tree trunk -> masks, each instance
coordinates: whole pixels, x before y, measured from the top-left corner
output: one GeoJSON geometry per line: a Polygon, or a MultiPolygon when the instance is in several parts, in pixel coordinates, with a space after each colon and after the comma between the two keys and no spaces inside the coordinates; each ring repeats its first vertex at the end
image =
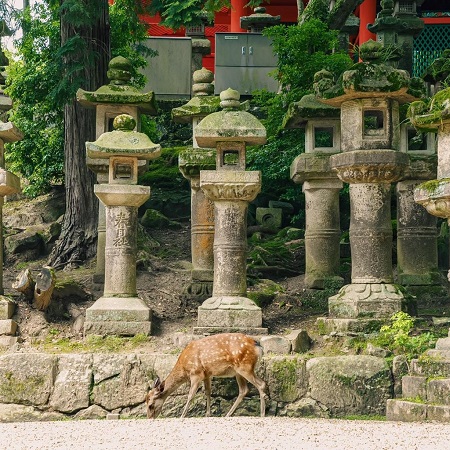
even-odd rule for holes
{"type": "Polygon", "coordinates": [[[304,5],[303,0],[297,0],[297,22],[299,22],[304,9],[304,5]]]}
{"type": "Polygon", "coordinates": [[[310,0],[303,12],[299,16],[299,25],[311,19],[317,19],[328,23],[330,29],[339,30],[343,27],[348,17],[363,0],[336,0],[335,4],[330,13],[329,10],[330,4],[330,0],[310,0]]]}
{"type": "Polygon", "coordinates": [[[339,30],[343,27],[347,19],[350,15],[356,8],[360,4],[365,0],[346,0],[344,1],[337,1],[335,5],[330,14],[328,22],[330,29],[339,30]]]}
{"type": "MultiPolygon", "coordinates": [[[[66,105],[64,111],[65,142],[64,146],[65,162],[65,173],[66,207],[61,234],[50,256],[49,265],[55,267],[68,264],[73,266],[95,255],[96,247],[98,211],[98,201],[94,194],[93,187],[96,176],[87,168],[85,142],[95,140],[95,112],[84,108],[76,101],[74,96],[66,105]]],[[[106,75],[110,54],[108,0],[94,0],[85,3],[85,8],[94,11],[94,20],[84,26],[76,26],[71,24],[64,11],[61,16],[61,46],[75,36],[80,36],[86,43],[86,48],[78,51],[67,53],[65,68],[70,68],[76,63],[81,64],[82,69],[69,75],[68,81],[86,90],[93,91],[107,82],[106,75]]],[[[61,0],[61,6],[64,6],[65,0],[61,0]]]]}

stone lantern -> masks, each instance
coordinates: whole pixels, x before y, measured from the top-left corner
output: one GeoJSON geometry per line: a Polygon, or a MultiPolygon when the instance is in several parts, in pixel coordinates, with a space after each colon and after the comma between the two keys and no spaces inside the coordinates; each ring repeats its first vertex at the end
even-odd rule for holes
{"type": "Polygon", "coordinates": [[[381,0],[381,11],[378,13],[374,23],[366,25],[369,31],[377,34],[377,41],[383,44],[384,48],[389,51],[394,50],[399,50],[395,47],[397,44],[397,31],[400,23],[399,19],[393,16],[394,10],[394,0],[381,0]]]}
{"type": "Polygon", "coordinates": [[[397,286],[393,284],[392,254],[391,195],[391,184],[401,179],[409,163],[408,155],[400,151],[399,114],[399,104],[412,101],[416,98],[407,92],[411,83],[408,73],[385,64],[378,64],[383,45],[369,40],[361,46],[360,57],[363,61],[344,73],[342,79],[342,85],[332,86],[326,83],[317,92],[324,103],[341,107],[341,153],[330,156],[330,164],[342,181],[349,183],[351,213],[350,222],[350,240],[352,259],[351,284],[344,286],[337,295],[329,299],[330,319],[324,319],[324,325],[336,330],[364,330],[368,323],[387,319],[393,314],[401,310],[403,295],[397,286]]]}
{"type": "Polygon", "coordinates": [[[200,188],[200,170],[215,170],[215,149],[209,149],[199,148],[195,136],[195,128],[201,120],[208,115],[219,110],[219,97],[213,95],[214,87],[212,83],[214,79],[214,74],[203,67],[201,70],[194,72],[193,81],[193,91],[195,95],[188,103],[172,110],[172,117],[175,122],[191,122],[193,131],[193,147],[185,150],[179,154],[179,168],[184,177],[190,181],[191,191],[191,247],[192,263],[191,282],[185,290],[186,297],[204,300],[212,295],[212,290],[214,267],[213,247],[214,233],[214,203],[208,199],[200,188]]]}
{"type": "Polygon", "coordinates": [[[240,27],[247,30],[248,32],[257,33],[261,33],[265,28],[280,24],[281,16],[272,16],[266,12],[266,8],[262,7],[256,7],[251,15],[247,16],[240,17],[240,27]]]}
{"type": "MultiPolygon", "coordinates": [[[[410,164],[401,180],[397,184],[396,188],[397,196],[397,274],[399,284],[409,287],[409,291],[418,298],[418,294],[424,286],[441,285],[443,280],[438,268],[437,229],[437,218],[431,215],[422,207],[414,201],[414,190],[421,183],[435,178],[437,165],[436,150],[436,134],[430,132],[418,134],[407,118],[400,124],[401,142],[401,151],[408,153],[410,164]]],[[[436,287],[433,292],[437,293],[436,287]]]]}
{"type": "MultiPolygon", "coordinates": [[[[5,123],[0,121],[0,224],[2,227],[2,211],[5,196],[20,192],[20,182],[19,177],[4,169],[4,143],[9,143],[19,141],[23,137],[21,133],[11,122],[5,123]]],[[[14,302],[4,295],[3,282],[3,252],[0,250],[0,345],[7,347],[16,342],[18,338],[14,337],[17,327],[17,323],[12,318],[14,311],[14,302]]],[[[0,249],[3,249],[3,234],[0,232],[0,249]]]]}
{"type": "MultiPolygon", "coordinates": [[[[408,374],[402,378],[402,392],[404,399],[389,399],[386,406],[387,420],[406,421],[430,420],[448,423],[450,414],[449,400],[450,396],[450,329],[447,337],[438,339],[436,343],[435,349],[427,350],[420,358],[411,360],[408,374]],[[415,398],[420,398],[420,402],[410,401],[415,398]]],[[[437,132],[437,148],[438,156],[437,179],[422,183],[415,189],[414,196],[415,200],[434,216],[450,219],[450,87],[434,95],[429,102],[415,101],[409,106],[408,115],[412,124],[421,132],[437,132]]]]}
{"type": "Polygon", "coordinates": [[[425,182],[419,185],[414,192],[414,197],[415,201],[425,207],[428,212],[434,216],[450,219],[450,116],[448,105],[450,102],[450,87],[440,91],[433,96],[428,104],[424,102],[414,102],[409,106],[408,114],[412,124],[418,129],[424,131],[431,131],[437,133],[437,150],[438,156],[437,179],[425,182]]]}
{"type": "Polygon", "coordinates": [[[414,40],[421,32],[424,28],[424,22],[417,16],[417,6],[421,6],[424,0],[395,0],[394,11],[394,17],[399,20],[399,27],[397,32],[398,40],[398,45],[402,47],[403,51],[403,55],[397,64],[400,69],[408,70],[411,73],[413,69],[413,54],[414,40]]]}
{"type": "Polygon", "coordinates": [[[12,106],[12,102],[10,97],[6,95],[3,91],[6,79],[6,68],[9,63],[8,59],[4,53],[2,49],[1,38],[4,36],[11,36],[11,32],[6,25],[5,20],[0,20],[0,121],[5,111],[9,110],[12,106]]]}
{"type": "Polygon", "coordinates": [[[89,158],[106,160],[108,165],[108,184],[96,184],[93,189],[96,195],[105,206],[106,216],[105,268],[104,295],[86,310],[85,334],[120,335],[150,334],[151,326],[151,311],[137,295],[136,288],[136,259],[137,221],[138,209],[150,196],[150,187],[137,185],[139,160],[152,160],[160,155],[160,145],[153,143],[145,134],[134,131],[137,122],[130,115],[122,114],[114,119],[114,131],[104,133],[94,142],[86,142],[87,154],[89,158]]]}
{"type": "MultiPolygon", "coordinates": [[[[107,85],[102,86],[92,93],[81,89],[77,90],[77,99],[85,108],[96,109],[96,138],[113,129],[112,124],[115,117],[121,114],[129,114],[136,120],[136,129],[140,132],[141,114],[153,115],[157,114],[154,92],[142,93],[129,84],[132,76],[132,65],[128,59],[119,56],[112,59],[109,64],[107,75],[110,81],[107,85]]],[[[96,271],[94,275],[94,281],[100,283],[104,281],[105,267],[105,210],[103,205],[100,201],[99,209],[96,271]]],[[[107,183],[109,170],[107,161],[101,158],[94,159],[87,156],[87,165],[97,176],[97,183],[107,183]]],[[[147,168],[147,161],[143,159],[138,162],[140,172],[147,168]]]]}
{"type": "Polygon", "coordinates": [[[220,93],[222,111],[211,114],[204,118],[195,129],[195,137],[200,147],[216,147],[216,170],[201,170],[200,175],[200,187],[208,198],[214,202],[215,212],[214,257],[214,271],[213,294],[198,309],[198,326],[193,330],[197,333],[204,333],[230,331],[241,331],[253,334],[264,334],[268,331],[262,327],[262,311],[254,302],[246,297],[247,286],[246,282],[247,212],[249,202],[255,199],[261,188],[261,173],[257,171],[245,171],[245,152],[247,144],[256,145],[266,143],[266,129],[251,113],[239,110],[240,102],[240,95],[236,90],[229,89],[220,93]]]}
{"type": "Polygon", "coordinates": [[[203,56],[209,55],[211,52],[211,42],[206,38],[205,33],[205,28],[208,22],[207,15],[200,13],[200,23],[186,27],[186,36],[191,38],[192,46],[192,52],[191,71],[192,75],[198,70],[202,69],[203,65],[203,56]]]}
{"type": "Polygon", "coordinates": [[[343,279],[339,276],[340,258],[340,236],[339,192],[344,184],[330,168],[330,155],[340,152],[340,109],[318,102],[314,95],[305,95],[301,100],[290,105],[284,120],[284,128],[305,128],[305,153],[296,157],[291,166],[291,179],[297,184],[303,183],[303,191],[305,195],[305,219],[306,223],[305,236],[305,286],[309,288],[316,288],[323,289],[326,282],[332,280],[343,283],[343,279]]]}

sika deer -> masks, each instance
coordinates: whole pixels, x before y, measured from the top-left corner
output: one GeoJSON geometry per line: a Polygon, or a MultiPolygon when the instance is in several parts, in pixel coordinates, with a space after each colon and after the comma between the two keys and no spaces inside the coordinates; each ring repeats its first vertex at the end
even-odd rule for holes
{"type": "Polygon", "coordinates": [[[261,417],[265,416],[265,391],[266,385],[264,381],[256,376],[254,372],[256,365],[262,354],[262,348],[251,338],[241,333],[226,333],[209,336],[189,343],[181,353],[173,369],[164,381],[157,378],[152,388],[147,394],[145,399],[148,418],[155,418],[160,414],[162,407],[168,396],[176,390],[181,385],[190,381],[190,388],[187,400],[181,416],[182,418],[186,416],[190,402],[196,393],[203,380],[206,396],[206,416],[210,416],[211,396],[211,377],[236,377],[239,389],[239,395],[226,416],[231,416],[248,392],[247,381],[251,382],[258,389],[260,396],[261,417]]]}

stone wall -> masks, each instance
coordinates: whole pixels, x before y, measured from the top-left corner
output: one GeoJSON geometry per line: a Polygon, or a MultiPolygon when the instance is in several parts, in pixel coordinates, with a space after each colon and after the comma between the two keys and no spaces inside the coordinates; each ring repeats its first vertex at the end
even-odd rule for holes
{"type": "MultiPolygon", "coordinates": [[[[111,414],[115,417],[145,417],[144,397],[149,384],[157,373],[163,379],[175,364],[177,355],[148,354],[69,354],[55,355],[39,353],[13,353],[0,356],[0,422],[15,421],[60,420],[68,418],[83,419],[104,418],[111,414]]],[[[267,415],[297,417],[305,416],[324,417],[336,417],[350,415],[384,415],[387,400],[393,396],[393,379],[391,371],[384,359],[372,356],[345,356],[308,358],[298,355],[269,355],[264,357],[258,370],[260,376],[267,382],[270,396],[267,415]]],[[[237,385],[234,379],[213,379],[212,415],[225,415],[237,394],[237,385]]],[[[186,384],[167,400],[163,409],[163,417],[178,417],[186,400],[187,388],[186,384]]],[[[259,397],[256,389],[252,388],[249,395],[242,403],[235,415],[259,415],[259,397]]],[[[189,415],[203,416],[205,411],[205,397],[200,391],[191,404],[189,415]]]]}

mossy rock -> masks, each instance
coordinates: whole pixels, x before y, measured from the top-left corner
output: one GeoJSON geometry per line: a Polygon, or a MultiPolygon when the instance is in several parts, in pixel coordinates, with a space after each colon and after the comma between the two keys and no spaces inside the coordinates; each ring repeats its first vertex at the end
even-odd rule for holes
{"type": "Polygon", "coordinates": [[[145,228],[162,229],[168,228],[173,229],[181,229],[181,224],[175,221],[171,220],[158,211],[153,209],[147,209],[144,214],[140,221],[140,222],[145,228]]]}
{"type": "Polygon", "coordinates": [[[253,285],[252,290],[247,292],[247,296],[256,303],[259,307],[263,307],[269,305],[275,298],[278,294],[284,292],[282,286],[269,279],[261,279],[254,287],[253,285]]]}

